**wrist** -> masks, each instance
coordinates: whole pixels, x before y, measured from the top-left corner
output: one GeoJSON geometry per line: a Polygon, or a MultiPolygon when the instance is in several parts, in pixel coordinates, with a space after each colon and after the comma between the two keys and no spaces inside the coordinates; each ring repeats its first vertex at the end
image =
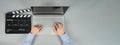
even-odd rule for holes
{"type": "Polygon", "coordinates": [[[38,34],[34,33],[30,32],[32,33],[31,34],[36,35],[38,34]]]}
{"type": "Polygon", "coordinates": [[[60,34],[58,35],[61,36],[65,34],[65,32],[60,34]]]}

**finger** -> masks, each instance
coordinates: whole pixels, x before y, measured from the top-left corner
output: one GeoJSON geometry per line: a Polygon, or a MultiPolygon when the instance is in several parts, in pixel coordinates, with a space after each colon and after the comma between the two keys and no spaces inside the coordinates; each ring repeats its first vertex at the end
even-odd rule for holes
{"type": "Polygon", "coordinates": [[[56,22],[55,27],[58,29],[59,28],[57,23],[56,22]]]}
{"type": "Polygon", "coordinates": [[[58,23],[59,28],[61,28],[61,23],[58,23]]]}
{"type": "Polygon", "coordinates": [[[57,23],[59,24],[59,28],[61,28],[62,24],[61,23],[57,23]]]}
{"type": "Polygon", "coordinates": [[[59,22],[58,21],[59,27],[63,27],[63,23],[59,22]]]}
{"type": "Polygon", "coordinates": [[[39,27],[39,25],[34,25],[34,27],[39,27]]]}
{"type": "Polygon", "coordinates": [[[57,31],[56,28],[54,26],[53,30],[56,34],[57,31]]]}
{"type": "Polygon", "coordinates": [[[64,28],[64,26],[61,22],[61,28],[64,28]]]}
{"type": "Polygon", "coordinates": [[[44,26],[41,25],[35,25],[35,27],[40,28],[44,26]]]}
{"type": "Polygon", "coordinates": [[[41,25],[39,28],[39,30],[40,32],[43,28],[41,25]]]}
{"type": "Polygon", "coordinates": [[[40,26],[34,26],[35,28],[40,29],[42,27],[40,26]]]}
{"type": "Polygon", "coordinates": [[[61,27],[60,26],[60,24],[59,23],[55,23],[57,24],[57,28],[61,27]]]}
{"type": "Polygon", "coordinates": [[[61,28],[61,23],[57,23],[58,27],[61,28]]]}
{"type": "Polygon", "coordinates": [[[55,30],[57,31],[57,28],[55,24],[54,29],[55,30]]]}

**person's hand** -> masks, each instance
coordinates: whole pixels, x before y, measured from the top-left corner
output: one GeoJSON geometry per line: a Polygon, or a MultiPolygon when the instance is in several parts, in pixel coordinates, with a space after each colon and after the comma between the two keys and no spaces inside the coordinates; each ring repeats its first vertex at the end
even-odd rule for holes
{"type": "Polygon", "coordinates": [[[36,26],[32,27],[31,33],[35,35],[36,35],[41,32],[41,31],[43,27],[38,25],[34,25],[36,26]]]}
{"type": "Polygon", "coordinates": [[[61,23],[59,22],[55,24],[54,27],[53,31],[58,35],[59,35],[59,36],[64,34],[64,25],[61,23]]]}

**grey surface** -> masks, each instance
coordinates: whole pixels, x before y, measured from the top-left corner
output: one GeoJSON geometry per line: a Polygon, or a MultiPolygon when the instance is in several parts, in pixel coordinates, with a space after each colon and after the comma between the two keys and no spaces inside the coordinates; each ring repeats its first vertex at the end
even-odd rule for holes
{"type": "MultiPolygon", "coordinates": [[[[0,0],[0,23],[1,21],[0,26],[1,24],[0,29],[1,27],[0,32],[0,45],[20,45],[22,40],[23,40],[26,35],[22,34],[18,35],[16,34],[12,34],[14,35],[8,34],[7,35],[4,33],[5,23],[5,19],[4,21],[5,17],[4,14],[9,11],[18,9],[22,9],[30,7],[32,5],[41,5],[39,6],[48,5],[70,5],[71,7],[67,12],[65,15],[65,20],[66,30],[72,39],[74,43],[74,45],[120,45],[120,7],[119,3],[120,5],[120,0],[0,0]]],[[[34,45],[60,45],[60,42],[57,36],[53,35],[38,35],[36,39],[34,45]]]]}

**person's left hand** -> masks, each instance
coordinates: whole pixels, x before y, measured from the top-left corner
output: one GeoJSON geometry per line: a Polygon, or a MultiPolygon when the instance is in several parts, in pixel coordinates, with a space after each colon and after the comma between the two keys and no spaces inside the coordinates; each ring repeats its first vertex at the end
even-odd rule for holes
{"type": "Polygon", "coordinates": [[[32,34],[36,35],[42,31],[43,27],[38,25],[34,25],[36,26],[32,27],[31,32],[32,34]]]}

